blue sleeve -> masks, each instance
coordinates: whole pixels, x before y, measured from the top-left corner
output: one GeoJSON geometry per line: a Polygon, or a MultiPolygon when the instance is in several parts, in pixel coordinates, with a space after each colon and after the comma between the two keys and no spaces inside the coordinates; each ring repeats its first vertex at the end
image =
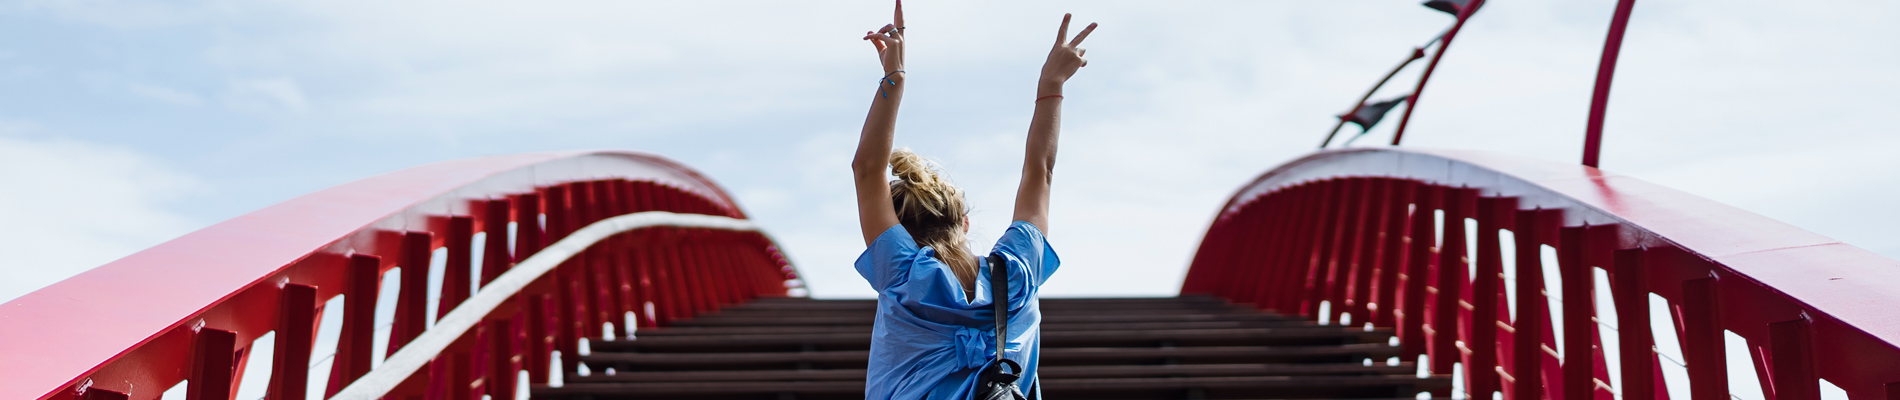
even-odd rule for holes
{"type": "Polygon", "coordinates": [[[879,235],[867,248],[854,263],[855,270],[877,291],[882,293],[891,287],[907,279],[908,268],[907,264],[920,249],[911,235],[900,225],[894,225],[879,235]]]}
{"type": "Polygon", "coordinates": [[[1049,246],[1043,233],[1032,224],[1022,221],[1015,221],[997,242],[992,252],[1002,254],[1016,263],[1011,266],[1020,270],[1012,272],[1021,274],[1039,288],[1060,266],[1060,260],[1053,248],[1049,246]]]}

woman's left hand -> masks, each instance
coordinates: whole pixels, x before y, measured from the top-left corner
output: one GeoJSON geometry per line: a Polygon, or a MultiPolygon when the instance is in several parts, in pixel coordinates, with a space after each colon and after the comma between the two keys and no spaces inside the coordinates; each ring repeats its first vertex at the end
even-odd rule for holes
{"type": "Polygon", "coordinates": [[[1060,94],[1060,89],[1065,82],[1076,73],[1078,69],[1087,65],[1087,60],[1083,57],[1087,51],[1079,46],[1088,35],[1097,27],[1096,23],[1091,23],[1070,41],[1067,36],[1071,15],[1065,14],[1058,32],[1056,41],[1042,69],[1039,84],[1039,96],[1047,95],[1060,94]]]}
{"type": "Polygon", "coordinates": [[[904,58],[904,23],[901,0],[898,0],[894,14],[893,23],[887,25],[874,32],[867,32],[863,39],[871,41],[879,53],[881,64],[886,75],[903,70],[904,58]]]}

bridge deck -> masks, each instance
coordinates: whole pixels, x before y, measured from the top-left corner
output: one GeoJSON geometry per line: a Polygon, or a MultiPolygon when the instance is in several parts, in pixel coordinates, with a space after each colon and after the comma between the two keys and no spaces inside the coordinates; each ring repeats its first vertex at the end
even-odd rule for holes
{"type": "MultiPolygon", "coordinates": [[[[1231,305],[1210,297],[1042,300],[1044,347],[1040,370],[1045,398],[1131,399],[1412,398],[1417,392],[1449,388],[1449,377],[1417,378],[1414,363],[1387,364],[1400,350],[1388,344],[1392,331],[1321,325],[1231,305]]],[[[664,327],[641,331],[637,339],[601,342],[592,346],[592,354],[579,358],[593,373],[569,378],[562,387],[534,386],[535,398],[801,399],[862,399],[874,300],[763,299],[664,327]]]]}

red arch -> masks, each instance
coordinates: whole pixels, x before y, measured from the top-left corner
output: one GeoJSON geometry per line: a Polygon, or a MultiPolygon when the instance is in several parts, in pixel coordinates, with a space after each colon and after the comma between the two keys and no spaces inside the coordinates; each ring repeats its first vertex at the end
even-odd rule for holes
{"type": "MultiPolygon", "coordinates": [[[[655,155],[623,151],[572,151],[479,157],[428,164],[331,187],[228,220],[102,266],[0,306],[0,398],[69,398],[87,385],[131,394],[132,399],[151,399],[191,373],[193,329],[200,326],[233,331],[239,348],[276,326],[278,290],[285,282],[316,286],[319,299],[329,299],[343,290],[348,254],[381,255],[381,271],[400,263],[405,236],[430,238],[428,251],[444,245],[446,238],[463,235],[484,231],[484,215],[491,210],[514,210],[499,201],[519,205],[526,194],[565,190],[599,190],[602,204],[574,204],[566,231],[612,215],[655,210],[746,218],[730,196],[707,177],[683,165],[655,155]]],[[[753,233],[754,238],[726,238],[753,245],[766,256],[724,262],[745,263],[755,282],[796,276],[768,240],[753,233]]],[[[705,307],[696,300],[687,313],[705,307]]],[[[756,288],[774,296],[764,282],[756,288]]],[[[549,232],[549,244],[562,232],[549,232]]]]}
{"type": "MultiPolygon", "coordinates": [[[[1726,393],[1719,358],[1702,361],[1717,368],[1695,368],[1697,357],[1719,357],[1722,329],[1730,330],[1747,339],[1771,397],[1802,398],[1813,389],[1814,377],[1825,378],[1859,398],[1900,394],[1900,321],[1893,305],[1900,302],[1900,262],[1778,221],[1675,190],[1593,168],[1470,151],[1379,148],[1322,151],[1274,168],[1240,189],[1221,210],[1202,241],[1181,291],[1210,294],[1313,318],[1320,302],[1398,331],[1411,354],[1452,352],[1469,366],[1525,364],[1507,356],[1540,351],[1532,347],[1472,346],[1463,354],[1453,339],[1469,344],[1508,340],[1511,331],[1501,329],[1498,336],[1472,336],[1474,327],[1489,327],[1479,309],[1501,304],[1502,282],[1471,281],[1467,268],[1437,268],[1464,257],[1464,224],[1446,223],[1442,232],[1433,232],[1431,214],[1404,213],[1409,208],[1446,211],[1448,221],[1468,217],[1478,221],[1480,241],[1498,236],[1494,228],[1517,230],[1518,242],[1557,246],[1564,264],[1598,266],[1615,276],[1615,292],[1595,295],[1638,300],[1654,292],[1678,308],[1677,319],[1697,393],[1726,393]],[[1442,253],[1398,239],[1407,236],[1424,245],[1441,233],[1446,239],[1442,253]],[[1424,336],[1427,331],[1448,332],[1446,313],[1456,314],[1457,335],[1424,336]],[[1465,277],[1464,284],[1438,287],[1442,277],[1465,277]],[[1407,309],[1431,315],[1403,321],[1407,309]],[[1457,297],[1448,302],[1432,298],[1446,292],[1457,297]],[[1462,301],[1476,308],[1442,308],[1462,301]]],[[[1542,371],[1519,366],[1502,370],[1543,380],[1555,399],[1557,382],[1585,383],[1606,373],[1557,367],[1555,359],[1540,354],[1542,371]]],[[[1495,374],[1476,374],[1470,388],[1513,390],[1495,374]]],[[[1565,314],[1566,328],[1593,324],[1588,318],[1565,314]]],[[[1513,327],[1511,316],[1502,310],[1489,314],[1502,324],[1513,327]]],[[[1447,358],[1434,372],[1447,373],[1453,359],[1447,358]]],[[[1479,253],[1478,277],[1490,268],[1479,253]]],[[[1627,330],[1648,332],[1642,324],[1623,324],[1627,330]]],[[[1647,347],[1627,354],[1647,357],[1647,347]]]]}

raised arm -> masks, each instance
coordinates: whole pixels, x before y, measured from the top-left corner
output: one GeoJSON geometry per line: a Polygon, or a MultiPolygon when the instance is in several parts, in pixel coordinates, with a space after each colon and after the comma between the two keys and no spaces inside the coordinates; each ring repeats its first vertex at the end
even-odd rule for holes
{"type": "Polygon", "coordinates": [[[1066,81],[1088,62],[1083,57],[1085,50],[1077,46],[1098,26],[1092,22],[1071,41],[1066,37],[1071,15],[1065,14],[1055,43],[1041,71],[1033,116],[1029,128],[1023,168],[1015,205],[1013,219],[1030,223],[1047,235],[1049,228],[1048,219],[1049,197],[1058,144],[1063,87],[1066,81]]]}
{"type": "Polygon", "coordinates": [[[903,68],[904,39],[903,35],[904,23],[900,0],[897,5],[892,24],[886,25],[876,32],[868,32],[864,38],[872,43],[878,51],[885,77],[880,80],[868,115],[862,130],[858,148],[852,163],[861,228],[867,246],[884,231],[899,223],[890,195],[890,189],[886,180],[886,170],[893,145],[896,116],[905,86],[905,74],[903,68]]]}

